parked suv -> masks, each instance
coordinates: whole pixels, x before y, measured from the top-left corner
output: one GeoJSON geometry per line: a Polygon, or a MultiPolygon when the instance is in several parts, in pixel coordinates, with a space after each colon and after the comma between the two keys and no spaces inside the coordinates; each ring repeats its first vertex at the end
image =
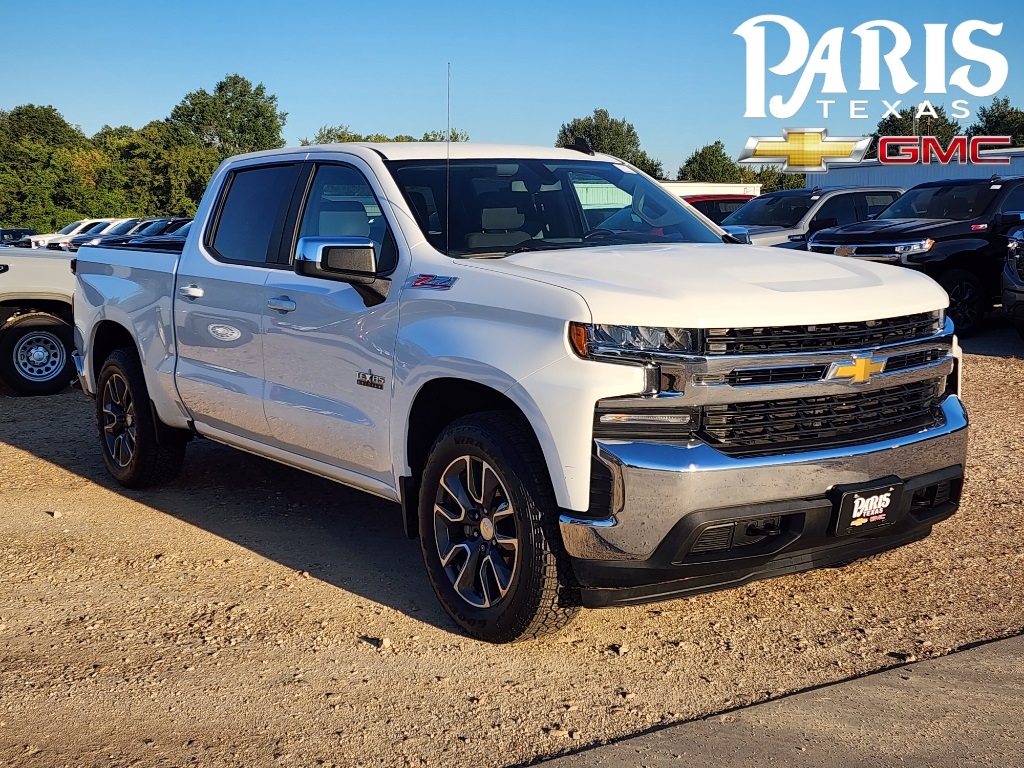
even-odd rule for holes
{"type": "Polygon", "coordinates": [[[1002,278],[1002,305],[1014,324],[1019,334],[1024,338],[1024,227],[1019,227],[1010,231],[1006,262],[1002,278]]]}
{"type": "Polygon", "coordinates": [[[717,224],[721,224],[724,219],[755,197],[751,195],[729,194],[707,194],[705,195],[685,195],[681,198],[717,224]]]}
{"type": "Polygon", "coordinates": [[[939,282],[950,296],[949,314],[961,336],[969,335],[978,329],[986,311],[1000,300],[1000,276],[1006,256],[1008,231],[1021,224],[1024,213],[1024,177],[1002,178],[995,176],[988,179],[967,179],[927,182],[914,187],[871,221],[863,222],[816,234],[808,243],[811,251],[902,265],[924,272],[939,282]]]}
{"type": "Polygon", "coordinates": [[[816,187],[812,189],[786,190],[764,194],[748,202],[721,222],[723,226],[745,228],[753,244],[767,246],[804,247],[808,236],[820,230],[864,221],[883,210],[903,193],[899,187],[816,187]]]}

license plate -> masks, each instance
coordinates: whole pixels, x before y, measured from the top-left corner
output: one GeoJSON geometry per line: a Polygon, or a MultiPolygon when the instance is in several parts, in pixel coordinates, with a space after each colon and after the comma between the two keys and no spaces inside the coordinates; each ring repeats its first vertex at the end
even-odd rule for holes
{"type": "Polygon", "coordinates": [[[900,481],[868,487],[843,491],[838,501],[838,517],[835,535],[841,536],[857,534],[894,523],[899,510],[903,486],[900,481]]]}

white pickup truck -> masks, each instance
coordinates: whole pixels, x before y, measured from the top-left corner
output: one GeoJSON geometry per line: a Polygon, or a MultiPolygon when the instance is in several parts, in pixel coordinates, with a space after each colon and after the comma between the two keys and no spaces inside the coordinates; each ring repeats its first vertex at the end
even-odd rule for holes
{"type": "Polygon", "coordinates": [[[0,380],[21,395],[50,395],[65,389],[75,378],[71,355],[74,350],[72,304],[74,277],[70,268],[71,254],[50,251],[0,246],[0,380]]]}
{"type": "Polygon", "coordinates": [[[496,145],[399,143],[334,145],[248,154],[228,160],[215,172],[181,252],[83,247],[78,253],[75,301],[76,364],[84,390],[95,397],[100,448],[112,476],[134,488],[174,479],[193,435],[212,439],[399,502],[408,535],[419,537],[428,575],[445,610],[466,632],[493,643],[537,636],[565,625],[579,609],[684,596],[820,566],[838,565],[923,538],[960,503],[967,443],[967,417],[958,395],[960,353],[945,311],[947,296],[935,282],[909,270],[802,252],[738,245],[629,164],[581,150],[496,145]]]}

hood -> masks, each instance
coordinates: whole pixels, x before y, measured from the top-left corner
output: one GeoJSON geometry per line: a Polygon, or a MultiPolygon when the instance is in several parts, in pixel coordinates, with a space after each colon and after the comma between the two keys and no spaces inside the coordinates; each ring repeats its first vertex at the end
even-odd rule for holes
{"type": "Polygon", "coordinates": [[[891,219],[887,220],[869,220],[822,231],[815,236],[815,242],[832,243],[875,242],[891,242],[896,238],[916,239],[940,236],[948,228],[962,227],[964,223],[951,220],[919,219],[891,219]]]}
{"type": "Polygon", "coordinates": [[[807,252],[745,245],[713,244],[655,244],[597,247],[519,253],[501,260],[468,261],[473,267],[515,275],[566,288],[579,294],[591,308],[593,323],[703,328],[792,325],[877,319],[940,309],[948,305],[947,293],[932,280],[914,270],[807,252]]]}

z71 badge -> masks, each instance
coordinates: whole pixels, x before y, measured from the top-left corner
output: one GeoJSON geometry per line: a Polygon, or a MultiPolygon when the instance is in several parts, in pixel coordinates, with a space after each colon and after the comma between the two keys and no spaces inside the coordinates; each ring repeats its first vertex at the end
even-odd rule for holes
{"type": "Polygon", "coordinates": [[[413,280],[410,287],[437,290],[450,290],[458,280],[458,277],[426,274],[418,274],[413,280]]]}
{"type": "Polygon", "coordinates": [[[363,372],[357,372],[357,383],[358,385],[380,390],[384,389],[385,378],[384,376],[363,372]]]}

